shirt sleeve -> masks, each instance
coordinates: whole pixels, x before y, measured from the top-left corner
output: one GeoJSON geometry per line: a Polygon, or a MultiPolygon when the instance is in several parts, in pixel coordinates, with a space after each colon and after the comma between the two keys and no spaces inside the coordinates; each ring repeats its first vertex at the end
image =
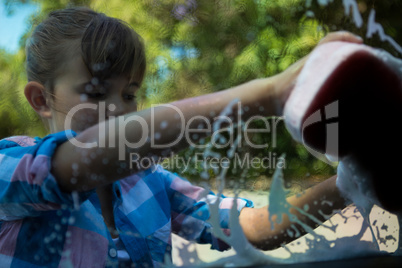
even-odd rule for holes
{"type": "Polygon", "coordinates": [[[57,146],[68,140],[68,138],[77,135],[71,131],[65,131],[49,135],[41,139],[32,140],[34,139],[27,137],[5,139],[0,141],[0,220],[10,221],[30,217],[38,216],[45,211],[60,209],[66,209],[75,207],[84,201],[92,194],[94,190],[86,192],[73,192],[69,193],[61,191],[55,178],[51,173],[51,159],[57,146]],[[32,142],[25,142],[30,138],[32,142]]]}
{"type": "MultiPolygon", "coordinates": [[[[222,251],[227,250],[230,246],[213,236],[211,232],[212,228],[211,224],[207,221],[210,217],[209,205],[215,202],[219,202],[219,212],[220,226],[226,234],[230,234],[229,221],[230,210],[234,203],[234,198],[228,198],[222,195],[220,199],[212,192],[208,192],[203,188],[191,184],[191,183],[175,174],[163,170],[162,173],[167,179],[171,203],[172,229],[173,232],[188,240],[191,240],[201,244],[211,244],[211,248],[222,251]]],[[[239,213],[245,207],[253,207],[253,201],[241,198],[237,198],[237,209],[239,213]]]]}

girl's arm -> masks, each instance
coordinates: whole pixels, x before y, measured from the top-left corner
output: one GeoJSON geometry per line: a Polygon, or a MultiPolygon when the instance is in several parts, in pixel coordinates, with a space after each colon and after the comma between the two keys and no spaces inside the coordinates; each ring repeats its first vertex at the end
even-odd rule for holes
{"type": "MultiPolygon", "coordinates": [[[[77,135],[76,140],[84,144],[94,143],[98,146],[87,148],[67,142],[59,146],[52,160],[52,172],[62,189],[66,191],[78,190],[79,191],[92,189],[97,187],[125,177],[138,171],[138,165],[129,165],[134,161],[144,166],[151,157],[163,157],[189,146],[189,137],[185,135],[187,125],[193,130],[201,124],[202,129],[206,129],[229,103],[237,99],[243,109],[242,120],[245,121],[253,115],[269,116],[282,115],[282,109],[293,87],[295,81],[305,62],[306,57],[291,66],[283,72],[273,77],[252,81],[233,88],[218,92],[171,103],[169,107],[160,106],[112,119],[94,126],[77,135]],[[152,142],[159,144],[172,144],[167,148],[157,148],[152,142]],[[136,159],[130,159],[134,155],[136,159]]],[[[347,32],[336,32],[326,36],[320,43],[335,41],[344,41],[361,43],[362,40],[347,32]]],[[[231,115],[237,115],[236,104],[231,115]]],[[[197,133],[199,141],[203,133],[197,133]]],[[[192,143],[197,141],[191,137],[192,143]]]]}
{"type": "MultiPolygon", "coordinates": [[[[269,219],[268,206],[260,208],[243,208],[240,213],[239,220],[243,230],[248,240],[255,246],[264,250],[270,250],[278,247],[295,239],[297,237],[290,237],[286,230],[293,230],[292,225],[297,227],[301,234],[307,233],[300,225],[290,221],[288,215],[283,215],[281,224],[275,223],[273,230],[269,219]]],[[[345,208],[345,201],[336,187],[336,176],[334,176],[310,188],[300,195],[291,196],[287,200],[292,206],[304,210],[305,207],[308,207],[307,213],[322,222],[326,220],[325,215],[332,215],[334,211],[345,208]]],[[[304,224],[308,225],[312,229],[316,228],[318,224],[310,218],[302,214],[292,207],[288,210],[299,219],[304,224]]],[[[278,215],[273,215],[274,223],[278,215]]]]}
{"type": "Polygon", "coordinates": [[[181,100],[167,105],[163,105],[117,117],[94,126],[80,133],[75,139],[83,145],[93,143],[97,145],[92,148],[85,148],[85,146],[77,146],[70,142],[66,142],[59,146],[53,158],[52,172],[58,181],[62,189],[67,191],[78,190],[89,190],[122,178],[138,171],[143,166],[147,166],[147,161],[154,157],[169,156],[171,152],[176,152],[190,145],[188,141],[195,142],[213,131],[211,127],[216,118],[228,104],[237,99],[239,103],[234,104],[230,114],[236,121],[238,104],[243,110],[242,118],[243,122],[255,114],[266,116],[281,115],[283,105],[277,101],[285,98],[281,95],[287,95],[302,65],[297,65],[286,73],[287,77],[282,74],[269,78],[255,80],[230,89],[198,97],[181,100]],[[189,128],[193,130],[201,126],[205,133],[197,131],[197,137],[185,135],[189,128]],[[169,145],[162,149],[159,145],[169,145]],[[113,140],[114,144],[109,142],[113,140]]]}

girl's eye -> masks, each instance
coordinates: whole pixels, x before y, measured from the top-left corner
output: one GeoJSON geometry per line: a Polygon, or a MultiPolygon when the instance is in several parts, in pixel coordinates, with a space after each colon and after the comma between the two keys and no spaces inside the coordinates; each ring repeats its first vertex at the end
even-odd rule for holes
{"type": "Polygon", "coordinates": [[[124,97],[126,100],[133,100],[137,97],[133,94],[125,94],[124,97]]]}
{"type": "Polygon", "coordinates": [[[96,92],[92,93],[86,93],[86,95],[90,98],[96,99],[100,98],[104,98],[106,94],[104,93],[99,92],[96,92]]]}
{"type": "Polygon", "coordinates": [[[104,87],[100,85],[97,86],[90,83],[85,86],[85,94],[88,98],[95,99],[101,99],[106,97],[106,91],[104,87]]]}

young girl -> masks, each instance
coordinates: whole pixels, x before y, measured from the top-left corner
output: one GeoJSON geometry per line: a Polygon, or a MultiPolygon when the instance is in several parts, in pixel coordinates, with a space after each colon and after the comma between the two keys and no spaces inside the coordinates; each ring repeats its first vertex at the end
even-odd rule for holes
{"type": "MultiPolygon", "coordinates": [[[[211,235],[211,225],[206,222],[209,217],[208,202],[220,201],[221,228],[228,229],[228,211],[234,200],[227,198],[219,199],[212,194],[205,194],[204,190],[157,166],[147,169],[137,165],[130,166],[129,160],[133,153],[145,161],[170,154],[189,145],[183,133],[183,122],[205,127],[235,98],[246,108],[242,116],[245,120],[254,115],[281,115],[283,105],[304,62],[300,61],[281,74],[270,78],[257,80],[220,92],[184,100],[137,112],[135,96],[143,81],[146,64],[143,45],[140,37],[124,22],[82,7],[52,12],[34,31],[26,46],[28,83],[25,88],[26,99],[52,132],[44,138],[12,137],[0,140],[0,263],[2,267],[55,267],[62,266],[85,267],[134,266],[159,266],[171,252],[171,232],[201,243],[211,243],[214,248],[222,250],[228,246],[211,235]],[[151,133],[161,133],[159,138],[151,133]],[[155,146],[155,141],[159,144],[170,146],[155,146]]],[[[268,218],[267,208],[252,208],[251,201],[239,199],[237,203],[240,223],[248,240],[258,248],[269,249],[291,240],[284,231],[291,225],[287,217],[272,230],[268,218]]],[[[319,210],[328,214],[344,205],[335,186],[335,178],[331,178],[311,189],[299,198],[291,197],[288,202],[301,207],[309,203],[311,213],[322,219],[319,210]],[[323,197],[334,202],[332,207],[325,202],[313,202],[323,197]]],[[[361,42],[350,33],[335,33],[327,36],[322,42],[337,40],[361,42]]],[[[304,219],[310,225],[316,224],[304,219]]]]}

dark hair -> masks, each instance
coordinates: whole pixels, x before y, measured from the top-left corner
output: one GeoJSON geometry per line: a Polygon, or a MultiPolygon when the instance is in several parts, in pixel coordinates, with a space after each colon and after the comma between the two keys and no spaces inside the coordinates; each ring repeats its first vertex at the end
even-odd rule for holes
{"type": "Polygon", "coordinates": [[[122,74],[127,75],[131,78],[135,77],[141,80],[137,82],[142,82],[145,74],[146,64],[144,46],[141,37],[126,23],[118,19],[109,17],[102,13],[99,13],[85,7],[75,7],[51,12],[45,20],[38,25],[27,42],[26,49],[27,60],[26,67],[28,81],[36,81],[42,83],[52,94],[54,80],[57,76],[61,66],[68,58],[71,54],[79,49],[81,50],[83,60],[91,74],[99,79],[104,79],[114,75],[118,75],[122,74]]]}

